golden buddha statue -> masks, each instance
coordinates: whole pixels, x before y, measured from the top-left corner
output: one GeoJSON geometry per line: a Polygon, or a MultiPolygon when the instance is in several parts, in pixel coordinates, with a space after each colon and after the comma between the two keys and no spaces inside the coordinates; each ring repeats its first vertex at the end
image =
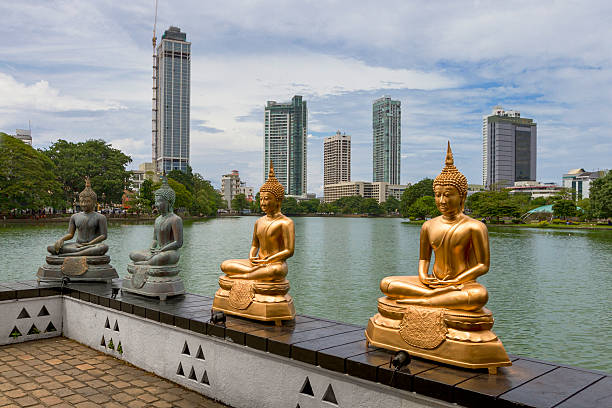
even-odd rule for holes
{"type": "Polygon", "coordinates": [[[490,258],[488,235],[486,225],[463,214],[468,186],[466,177],[455,168],[449,141],[444,169],[435,179],[433,184],[436,205],[442,214],[424,223],[421,230],[418,276],[392,276],[384,278],[379,287],[386,296],[378,300],[378,313],[369,320],[366,335],[368,342],[375,346],[398,351],[404,350],[413,355],[468,368],[488,368],[493,374],[498,366],[511,365],[502,344],[492,331],[493,319],[491,312],[484,307],[488,299],[487,289],[475,280],[489,270],[490,258]],[[431,275],[429,271],[432,250],[435,256],[431,275]]]}
{"type": "Polygon", "coordinates": [[[275,321],[278,325],[283,320],[291,320],[296,316],[292,297],[288,295],[289,283],[285,278],[288,271],[286,260],[294,254],[295,234],[293,221],[280,212],[281,204],[284,197],[284,188],[277,180],[271,163],[268,179],[260,189],[260,207],[266,214],[255,221],[251,248],[248,259],[233,259],[224,261],[221,265],[221,269],[224,274],[219,279],[220,287],[214,298],[213,309],[240,316],[263,321],[275,321]]]}

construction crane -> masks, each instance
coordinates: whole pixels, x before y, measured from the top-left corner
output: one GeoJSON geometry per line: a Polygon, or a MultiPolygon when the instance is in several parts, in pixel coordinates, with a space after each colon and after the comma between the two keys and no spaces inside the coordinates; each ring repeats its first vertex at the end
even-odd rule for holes
{"type": "Polygon", "coordinates": [[[158,69],[157,65],[156,46],[156,28],[157,18],[158,4],[158,0],[155,0],[155,12],[153,32],[152,42],[153,52],[153,77],[152,75],[153,82],[153,86],[152,90],[153,94],[152,99],[152,159],[153,163],[157,168],[157,114],[158,116],[157,107],[157,91],[158,87],[157,80],[157,73],[158,69]]]}

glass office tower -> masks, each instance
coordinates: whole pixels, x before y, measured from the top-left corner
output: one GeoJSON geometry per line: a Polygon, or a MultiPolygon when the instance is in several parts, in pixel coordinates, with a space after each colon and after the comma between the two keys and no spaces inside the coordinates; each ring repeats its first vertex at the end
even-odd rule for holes
{"type": "Polygon", "coordinates": [[[396,185],[400,185],[401,134],[401,106],[400,101],[391,99],[390,97],[383,97],[373,101],[373,182],[385,182],[396,185]]]}
{"type": "Polygon", "coordinates": [[[157,170],[165,173],[176,169],[185,171],[189,164],[190,130],[190,51],[191,43],[186,41],[186,34],[181,32],[179,27],[171,27],[164,32],[157,50],[156,65],[154,73],[153,142],[153,161],[156,165],[157,170]]]}

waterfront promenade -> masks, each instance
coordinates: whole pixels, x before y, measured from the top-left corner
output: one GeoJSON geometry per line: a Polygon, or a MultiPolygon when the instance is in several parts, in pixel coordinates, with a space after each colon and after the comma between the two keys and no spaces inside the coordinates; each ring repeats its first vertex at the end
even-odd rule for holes
{"type": "Polygon", "coordinates": [[[97,407],[120,408],[154,407],[159,408],[184,407],[222,408],[226,406],[157,376],[137,368],[120,360],[87,347],[64,337],[58,337],[0,347],[0,408],[15,407],[66,407],[93,408],[97,407]]]}

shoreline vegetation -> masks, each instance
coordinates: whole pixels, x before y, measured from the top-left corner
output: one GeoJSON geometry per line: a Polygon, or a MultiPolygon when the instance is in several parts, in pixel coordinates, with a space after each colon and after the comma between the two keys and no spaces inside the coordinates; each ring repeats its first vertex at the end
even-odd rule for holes
{"type": "MultiPolygon", "coordinates": [[[[607,230],[612,230],[612,225],[604,224],[576,222],[572,222],[568,223],[562,220],[554,220],[551,222],[544,221],[529,223],[496,222],[486,221],[487,226],[514,228],[527,228],[560,229],[607,230]]],[[[426,220],[413,220],[407,219],[399,215],[383,215],[351,214],[290,214],[289,217],[316,217],[325,218],[329,217],[342,218],[404,218],[401,224],[418,225],[422,225],[426,220]]],[[[34,224],[57,223],[65,223],[72,214],[66,214],[59,216],[55,215],[50,217],[40,217],[36,218],[32,216],[20,218],[0,218],[0,224],[34,224]]],[[[107,220],[111,223],[150,222],[155,221],[156,215],[138,215],[131,215],[111,216],[107,216],[107,220]]],[[[215,216],[180,216],[186,221],[191,221],[206,220],[218,218],[229,218],[247,216],[262,216],[258,213],[242,214],[234,214],[228,213],[215,216]]]]}

